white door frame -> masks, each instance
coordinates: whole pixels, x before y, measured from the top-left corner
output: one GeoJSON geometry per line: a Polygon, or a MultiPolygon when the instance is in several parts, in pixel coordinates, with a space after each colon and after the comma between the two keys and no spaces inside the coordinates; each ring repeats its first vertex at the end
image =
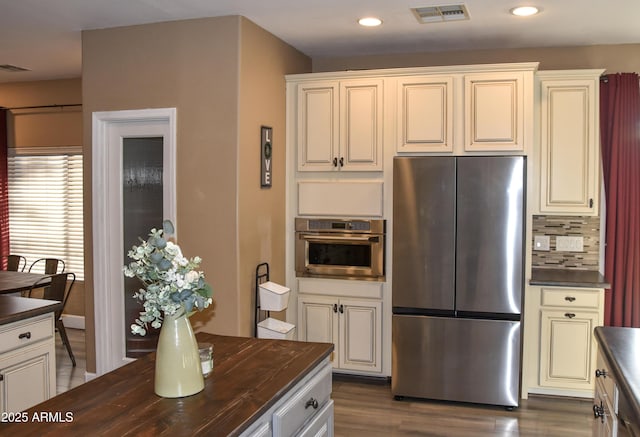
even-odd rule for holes
{"type": "Polygon", "coordinates": [[[96,375],[102,375],[133,360],[126,356],[124,309],[123,243],[122,184],[122,146],[124,138],[163,137],[163,217],[176,223],[176,108],[171,108],[94,112],[92,116],[92,158],[93,248],[93,277],[96,360],[96,375]]]}

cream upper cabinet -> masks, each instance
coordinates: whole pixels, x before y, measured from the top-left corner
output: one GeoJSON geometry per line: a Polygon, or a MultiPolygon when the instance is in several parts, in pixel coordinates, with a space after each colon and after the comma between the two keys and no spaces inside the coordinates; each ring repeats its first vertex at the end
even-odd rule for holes
{"type": "Polygon", "coordinates": [[[540,146],[539,167],[540,213],[551,214],[599,215],[600,170],[599,129],[599,77],[604,70],[583,70],[585,71],[547,72],[539,72],[540,86],[540,146]]]}
{"type": "Polygon", "coordinates": [[[366,79],[307,81],[298,84],[297,101],[297,133],[298,171],[377,171],[382,169],[383,79],[366,79]]]}
{"type": "Polygon", "coordinates": [[[464,116],[465,133],[464,146],[464,151],[521,151],[525,150],[525,91],[525,72],[496,72],[465,75],[464,80],[465,111],[464,116]]]}
{"type": "Polygon", "coordinates": [[[397,88],[397,152],[453,152],[454,145],[453,138],[454,103],[453,105],[454,81],[453,76],[417,76],[399,78],[397,88]]]}

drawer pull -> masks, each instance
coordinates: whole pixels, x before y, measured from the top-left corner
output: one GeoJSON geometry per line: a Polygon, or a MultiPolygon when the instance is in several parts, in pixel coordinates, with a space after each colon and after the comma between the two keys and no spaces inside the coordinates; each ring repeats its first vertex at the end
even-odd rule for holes
{"type": "Polygon", "coordinates": [[[306,409],[311,406],[313,409],[317,409],[319,405],[317,400],[312,397],[307,401],[305,405],[305,409],[306,409]]]}
{"type": "Polygon", "coordinates": [[[20,339],[27,338],[25,339],[30,339],[31,337],[31,332],[27,332],[19,334],[18,338],[20,339]]]}
{"type": "Polygon", "coordinates": [[[607,373],[605,369],[596,369],[595,372],[595,376],[598,377],[606,377],[607,375],[607,373]]]}
{"type": "Polygon", "coordinates": [[[575,297],[571,296],[567,296],[566,295],[565,300],[569,302],[573,302],[577,299],[575,297]]]}
{"type": "Polygon", "coordinates": [[[577,315],[573,313],[565,313],[564,316],[570,319],[574,318],[577,315]]]}

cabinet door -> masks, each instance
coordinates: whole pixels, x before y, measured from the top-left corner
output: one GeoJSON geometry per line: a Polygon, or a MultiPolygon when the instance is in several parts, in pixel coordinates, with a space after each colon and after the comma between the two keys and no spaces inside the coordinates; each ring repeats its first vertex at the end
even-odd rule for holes
{"type": "Polygon", "coordinates": [[[540,386],[585,389],[593,389],[593,378],[596,344],[592,333],[599,320],[597,311],[577,311],[573,309],[542,309],[540,325],[541,333],[540,370],[540,386]]]}
{"type": "MultiPolygon", "coordinates": [[[[299,341],[334,343],[334,354],[337,353],[338,332],[337,303],[337,299],[318,296],[310,296],[300,295],[298,299],[298,321],[299,325],[298,336],[299,341]]],[[[333,363],[337,363],[336,359],[333,363]]]]}
{"type": "Polygon", "coordinates": [[[52,390],[55,390],[55,383],[52,388],[50,377],[50,371],[52,367],[55,376],[55,370],[52,350],[54,341],[42,343],[34,347],[28,347],[13,353],[8,353],[0,358],[0,412],[19,412],[31,407],[48,399],[53,395],[52,390]]]}
{"type": "Polygon", "coordinates": [[[372,372],[382,372],[382,356],[381,349],[382,325],[381,302],[375,301],[341,299],[339,303],[340,330],[339,347],[339,368],[344,369],[372,372]]]}
{"type": "Polygon", "coordinates": [[[397,152],[453,152],[453,77],[424,76],[420,77],[401,78],[398,82],[397,95],[397,152]]]}
{"type": "Polygon", "coordinates": [[[510,72],[508,73],[491,73],[465,76],[465,151],[524,151],[524,74],[520,72],[510,72]]]}
{"type": "Polygon", "coordinates": [[[346,171],[361,171],[382,170],[382,151],[383,83],[381,79],[361,79],[363,80],[340,81],[340,147],[338,157],[338,169],[346,171]]]}
{"type": "Polygon", "coordinates": [[[297,103],[297,133],[298,171],[323,171],[337,169],[333,159],[337,159],[339,143],[338,130],[339,117],[338,81],[315,81],[313,82],[305,82],[298,84],[297,103]]]}
{"type": "Polygon", "coordinates": [[[542,80],[541,85],[541,145],[540,168],[540,210],[544,213],[598,215],[599,169],[598,128],[596,100],[597,80],[574,80],[542,80]]]}

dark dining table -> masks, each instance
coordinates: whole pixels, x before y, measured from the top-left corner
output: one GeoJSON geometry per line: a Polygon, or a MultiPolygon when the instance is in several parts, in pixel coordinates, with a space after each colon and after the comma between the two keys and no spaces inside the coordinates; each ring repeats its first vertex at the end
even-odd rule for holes
{"type": "MultiPolygon", "coordinates": [[[[49,275],[34,273],[10,271],[1,270],[0,273],[0,294],[5,294],[29,290],[35,282],[48,277],[49,275]]],[[[43,281],[41,285],[43,286],[47,285],[47,281],[43,281]]]]}

